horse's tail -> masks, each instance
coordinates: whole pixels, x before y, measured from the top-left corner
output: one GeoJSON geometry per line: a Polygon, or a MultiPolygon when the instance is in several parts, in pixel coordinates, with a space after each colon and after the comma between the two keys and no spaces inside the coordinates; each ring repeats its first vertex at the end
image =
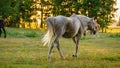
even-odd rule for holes
{"type": "Polygon", "coordinates": [[[48,17],[46,20],[46,22],[48,30],[44,37],[43,37],[42,41],[44,44],[44,46],[48,44],[49,47],[53,34],[53,30],[54,26],[53,27],[54,21],[54,17],[48,17]]]}

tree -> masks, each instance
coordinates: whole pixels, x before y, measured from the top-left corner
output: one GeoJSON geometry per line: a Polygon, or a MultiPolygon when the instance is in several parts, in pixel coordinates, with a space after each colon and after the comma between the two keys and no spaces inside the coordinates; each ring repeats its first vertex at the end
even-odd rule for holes
{"type": "Polygon", "coordinates": [[[81,3],[77,0],[58,0],[60,1],[56,0],[53,0],[53,7],[52,12],[54,16],[60,15],[71,16],[71,14],[75,13],[78,14],[79,12],[80,6],[81,8],[81,3]]]}
{"type": "Polygon", "coordinates": [[[20,17],[24,18],[22,19],[29,22],[30,22],[30,16],[31,18],[33,8],[31,8],[32,4],[33,4],[33,0],[20,0],[19,10],[20,14],[20,17]]]}
{"type": "Polygon", "coordinates": [[[15,24],[14,20],[17,20],[18,16],[17,14],[19,13],[17,9],[17,3],[15,3],[15,0],[2,0],[0,3],[1,8],[0,9],[0,16],[8,21],[6,23],[9,27],[11,25],[12,26],[16,25],[15,24]]]}
{"type": "Polygon", "coordinates": [[[81,1],[82,5],[82,12],[81,10],[82,14],[86,15],[90,17],[94,17],[95,15],[95,17],[100,25],[101,25],[102,29],[102,32],[104,32],[107,30],[104,31],[104,27],[105,28],[111,23],[112,23],[111,17],[112,19],[114,16],[114,12],[118,9],[114,8],[114,6],[116,3],[116,1],[114,0],[83,0],[81,1]]]}
{"type": "Polygon", "coordinates": [[[31,20],[30,17],[37,14],[37,11],[41,12],[40,16],[39,17],[41,21],[41,27],[42,29],[45,23],[44,24],[44,20],[46,19],[46,17],[50,16],[54,15],[52,16],[62,15],[67,16],[71,16],[73,13],[86,15],[86,16],[90,17],[94,17],[96,18],[98,23],[101,25],[103,33],[104,31],[105,33],[104,28],[106,28],[112,21],[113,16],[114,18],[114,12],[118,9],[114,8],[115,3],[116,5],[116,0],[2,0],[0,3],[1,8],[0,9],[0,17],[5,18],[3,19],[7,19],[7,25],[12,26],[16,26],[17,22],[19,25],[20,19],[21,18],[25,21],[29,22],[30,24],[31,20]]]}

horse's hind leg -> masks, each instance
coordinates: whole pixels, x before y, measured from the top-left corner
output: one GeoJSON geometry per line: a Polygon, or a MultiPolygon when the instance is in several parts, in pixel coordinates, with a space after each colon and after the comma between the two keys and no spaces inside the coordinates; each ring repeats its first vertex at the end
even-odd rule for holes
{"type": "Polygon", "coordinates": [[[56,40],[57,48],[62,59],[63,58],[64,60],[64,57],[62,53],[60,47],[59,42],[60,41],[56,40]]]}
{"type": "Polygon", "coordinates": [[[50,46],[50,48],[48,52],[48,60],[50,60],[50,55],[54,46],[54,41],[53,41],[50,46]]]}
{"type": "Polygon", "coordinates": [[[61,57],[62,57],[62,54],[60,50],[58,38],[60,37],[57,35],[56,36],[55,34],[54,39],[51,44],[50,47],[48,54],[48,61],[50,59],[50,55],[54,46],[54,42],[55,43],[57,44],[57,48],[59,52],[61,57]]]}

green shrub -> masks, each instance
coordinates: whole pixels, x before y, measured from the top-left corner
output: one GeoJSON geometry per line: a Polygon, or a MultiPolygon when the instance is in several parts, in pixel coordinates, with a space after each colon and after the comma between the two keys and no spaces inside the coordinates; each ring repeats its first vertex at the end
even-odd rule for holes
{"type": "Polygon", "coordinates": [[[10,36],[15,37],[23,37],[24,36],[21,32],[16,29],[7,29],[6,31],[7,37],[12,37],[10,36]]]}
{"type": "Polygon", "coordinates": [[[27,37],[37,37],[40,36],[36,33],[38,32],[33,31],[28,31],[23,34],[27,37]]]}
{"type": "Polygon", "coordinates": [[[120,37],[120,33],[115,33],[117,34],[110,34],[109,37],[115,38],[119,38],[120,37]]]}
{"type": "Polygon", "coordinates": [[[19,38],[28,37],[40,37],[44,34],[42,33],[38,30],[31,29],[17,28],[6,28],[6,31],[7,37],[21,37],[19,38]]]}

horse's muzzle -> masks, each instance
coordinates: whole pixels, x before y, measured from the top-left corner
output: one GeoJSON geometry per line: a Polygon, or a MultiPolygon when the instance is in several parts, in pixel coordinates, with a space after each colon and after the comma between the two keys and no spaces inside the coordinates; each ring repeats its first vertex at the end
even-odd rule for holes
{"type": "Polygon", "coordinates": [[[96,34],[96,30],[94,30],[93,32],[94,36],[96,34]]]}

